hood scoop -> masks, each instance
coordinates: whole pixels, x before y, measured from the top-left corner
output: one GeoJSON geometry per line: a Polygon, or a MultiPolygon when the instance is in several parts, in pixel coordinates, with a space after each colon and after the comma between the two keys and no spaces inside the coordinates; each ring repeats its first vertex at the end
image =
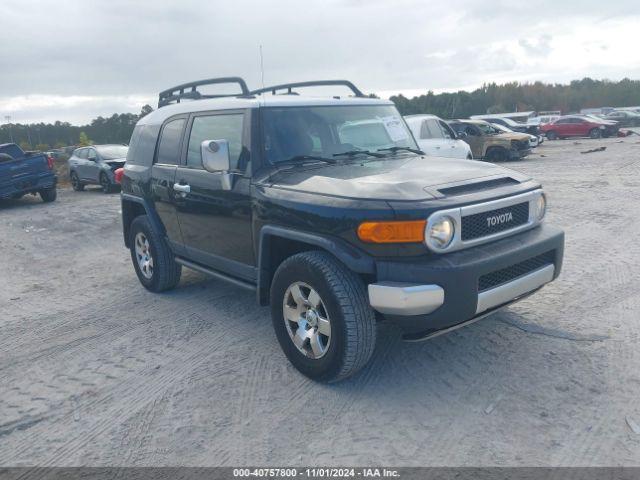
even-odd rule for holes
{"type": "Polygon", "coordinates": [[[463,195],[491,189],[498,188],[510,185],[516,185],[522,183],[511,177],[503,177],[472,183],[468,183],[460,185],[439,188],[437,189],[439,193],[445,196],[452,196],[463,195]]]}

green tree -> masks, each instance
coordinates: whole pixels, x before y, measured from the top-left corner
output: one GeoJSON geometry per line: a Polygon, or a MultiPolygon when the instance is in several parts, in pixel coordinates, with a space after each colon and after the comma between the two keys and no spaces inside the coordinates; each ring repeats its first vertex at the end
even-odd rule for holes
{"type": "Polygon", "coordinates": [[[32,150],[32,146],[26,141],[22,140],[24,141],[20,141],[19,145],[20,147],[23,151],[27,151],[32,150]]]}
{"type": "Polygon", "coordinates": [[[87,146],[93,144],[93,142],[92,142],[84,131],[81,131],[79,135],[79,145],[82,146],[87,146]]]}
{"type": "Polygon", "coordinates": [[[139,119],[147,115],[152,112],[153,112],[153,108],[150,105],[146,104],[142,107],[140,114],[138,115],[138,119],[139,119]]]}
{"type": "Polygon", "coordinates": [[[45,151],[49,150],[50,146],[48,144],[40,143],[35,146],[35,149],[39,151],[45,151]]]}

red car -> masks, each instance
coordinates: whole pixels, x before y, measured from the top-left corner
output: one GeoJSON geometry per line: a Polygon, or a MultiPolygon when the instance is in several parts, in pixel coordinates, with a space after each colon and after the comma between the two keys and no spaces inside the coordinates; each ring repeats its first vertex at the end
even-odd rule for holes
{"type": "Polygon", "coordinates": [[[551,123],[539,126],[541,131],[550,140],[560,139],[568,137],[584,137],[599,138],[603,136],[607,136],[612,135],[610,122],[600,121],[593,117],[577,116],[563,116],[551,123]]]}

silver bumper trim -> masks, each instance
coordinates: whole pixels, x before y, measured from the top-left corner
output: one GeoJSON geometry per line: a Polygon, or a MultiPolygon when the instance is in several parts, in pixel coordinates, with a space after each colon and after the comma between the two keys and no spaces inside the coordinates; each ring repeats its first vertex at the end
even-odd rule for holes
{"type": "Polygon", "coordinates": [[[393,282],[382,282],[374,284],[368,284],[369,301],[372,308],[384,314],[410,316],[415,315],[428,314],[434,311],[444,303],[444,292],[443,288],[437,285],[421,285],[393,282]]]}
{"type": "Polygon", "coordinates": [[[478,294],[476,314],[480,313],[497,306],[508,302],[513,299],[538,288],[552,280],[555,270],[554,265],[550,264],[512,281],[494,288],[485,291],[478,294]]]}

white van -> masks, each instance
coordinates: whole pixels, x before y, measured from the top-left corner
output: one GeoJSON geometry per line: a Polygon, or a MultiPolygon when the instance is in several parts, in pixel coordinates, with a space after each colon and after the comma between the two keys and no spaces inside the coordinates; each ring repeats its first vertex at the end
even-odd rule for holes
{"type": "Polygon", "coordinates": [[[446,122],[437,116],[428,114],[420,114],[418,115],[409,115],[404,117],[416,140],[421,149],[429,156],[450,157],[454,158],[471,159],[473,158],[469,145],[465,142],[459,139],[456,134],[446,122]]]}

